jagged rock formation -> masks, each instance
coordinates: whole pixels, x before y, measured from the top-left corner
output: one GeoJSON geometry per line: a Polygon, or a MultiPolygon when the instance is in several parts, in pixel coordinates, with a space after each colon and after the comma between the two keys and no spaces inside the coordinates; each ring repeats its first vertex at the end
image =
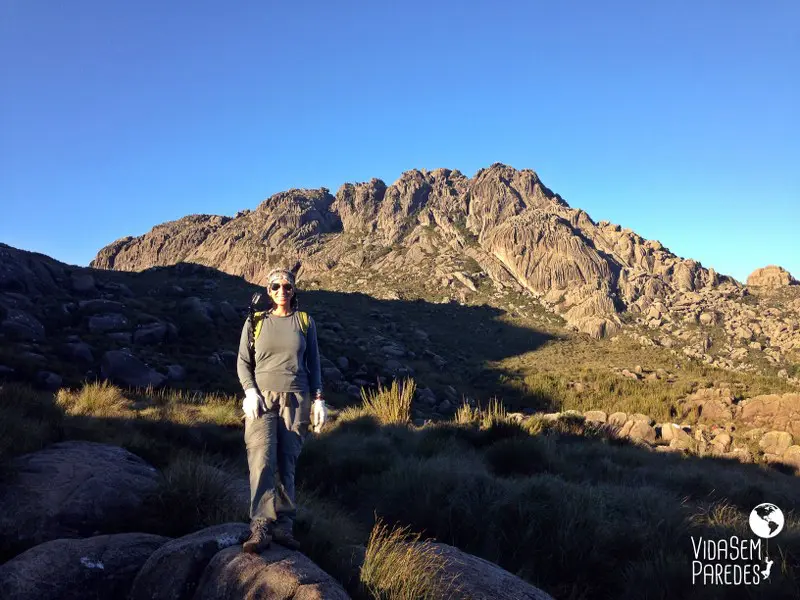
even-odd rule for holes
{"type": "Polygon", "coordinates": [[[790,273],[781,267],[773,265],[770,265],[765,267],[757,269],[747,277],[747,286],[753,286],[775,288],[791,285],[797,283],[790,273]]]}
{"type": "Polygon", "coordinates": [[[91,265],[100,269],[138,270],[183,261],[201,263],[259,283],[274,264],[302,258],[308,277],[347,265],[380,273],[389,268],[406,268],[410,276],[446,270],[448,251],[455,250],[477,262],[495,285],[528,290],[575,329],[597,337],[620,331],[619,312],[626,309],[644,311],[655,301],[667,302],[673,294],[712,288],[722,284],[739,285],[692,260],[676,257],[658,242],[645,240],[631,231],[606,222],[595,223],[584,211],[570,208],[564,200],[545,187],[534,172],[496,164],[469,179],[457,171],[438,169],[432,172],[408,171],[390,186],[377,179],[364,183],[343,185],[334,197],[326,190],[289,190],[265,200],[255,211],[244,211],[234,218],[195,215],[158,226],[144,236],[119,240],[100,251],[91,265]],[[380,257],[382,247],[391,249],[380,257]]]}

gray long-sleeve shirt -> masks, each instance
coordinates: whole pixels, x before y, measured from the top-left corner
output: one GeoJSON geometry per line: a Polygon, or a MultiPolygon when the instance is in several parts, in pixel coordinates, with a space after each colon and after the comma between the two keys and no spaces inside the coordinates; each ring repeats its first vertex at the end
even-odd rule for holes
{"type": "Polygon", "coordinates": [[[250,321],[246,320],[241,335],[237,365],[237,373],[243,389],[254,388],[264,391],[288,392],[290,391],[309,392],[322,389],[321,373],[315,321],[309,315],[309,326],[305,337],[302,332],[297,311],[287,316],[265,315],[259,336],[255,343],[255,364],[252,365],[248,342],[249,337],[250,321]]]}

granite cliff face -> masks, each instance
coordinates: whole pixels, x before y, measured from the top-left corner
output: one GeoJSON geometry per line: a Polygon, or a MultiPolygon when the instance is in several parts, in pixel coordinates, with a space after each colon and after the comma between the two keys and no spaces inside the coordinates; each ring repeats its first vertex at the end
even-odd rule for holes
{"type": "Polygon", "coordinates": [[[406,255],[402,263],[409,276],[423,276],[422,259],[430,257],[434,271],[445,250],[461,252],[475,260],[495,284],[527,289],[551,310],[563,317],[572,328],[599,337],[620,331],[620,311],[646,312],[655,302],[667,303],[676,294],[716,288],[723,284],[734,291],[742,288],[735,281],[671,253],[658,242],[643,239],[631,231],[606,222],[595,223],[584,211],[573,208],[542,184],[535,172],[496,164],[469,179],[457,171],[438,169],[432,172],[408,171],[390,186],[377,179],[364,183],[343,185],[334,197],[326,190],[289,190],[267,199],[253,211],[243,211],[233,218],[197,214],[157,226],[144,236],[120,239],[100,250],[91,267],[132,271],[184,262],[200,263],[260,284],[272,265],[301,258],[308,276],[334,271],[344,263],[380,274],[392,261],[372,259],[369,249],[390,248],[389,254],[406,255]]]}

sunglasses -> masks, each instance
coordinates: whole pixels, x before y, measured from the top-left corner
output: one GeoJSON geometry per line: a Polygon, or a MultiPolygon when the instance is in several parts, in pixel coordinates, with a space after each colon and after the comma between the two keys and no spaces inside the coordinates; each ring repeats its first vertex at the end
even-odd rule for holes
{"type": "Polygon", "coordinates": [[[270,287],[271,291],[275,292],[276,291],[280,289],[282,287],[284,291],[284,292],[288,293],[292,292],[293,288],[292,284],[285,284],[273,283],[270,287]]]}

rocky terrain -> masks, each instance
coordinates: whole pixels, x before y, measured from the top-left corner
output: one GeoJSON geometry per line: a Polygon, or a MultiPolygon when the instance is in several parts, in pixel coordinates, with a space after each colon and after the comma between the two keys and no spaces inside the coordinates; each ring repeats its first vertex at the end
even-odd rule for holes
{"type": "MultiPolygon", "coordinates": [[[[260,554],[243,554],[241,544],[249,532],[247,523],[235,522],[212,526],[178,538],[134,531],[150,493],[158,486],[157,470],[135,455],[117,446],[80,441],[56,443],[38,452],[18,456],[9,465],[16,477],[0,490],[0,549],[4,558],[11,554],[10,560],[0,564],[0,598],[61,600],[90,598],[171,599],[230,599],[274,597],[289,599],[345,600],[351,597],[339,583],[302,553],[275,544],[260,554]]],[[[444,544],[434,544],[449,569],[442,577],[457,576],[465,597],[552,600],[550,596],[494,564],[444,544]]],[[[352,548],[346,559],[357,572],[365,552],[364,546],[352,548]]],[[[246,490],[241,505],[248,504],[246,490]]]]}

